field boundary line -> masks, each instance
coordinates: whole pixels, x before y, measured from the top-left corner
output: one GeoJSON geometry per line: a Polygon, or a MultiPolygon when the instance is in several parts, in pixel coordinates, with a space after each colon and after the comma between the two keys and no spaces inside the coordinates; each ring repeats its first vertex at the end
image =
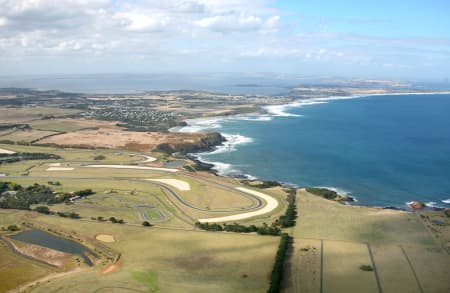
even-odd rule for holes
{"type": "Polygon", "coordinates": [[[320,239],[321,243],[321,252],[320,269],[320,293],[323,293],[323,258],[324,250],[323,239],[320,239]]]}
{"type": "Polygon", "coordinates": [[[405,250],[402,245],[399,245],[400,248],[407,261],[415,279],[418,287],[421,293],[425,293],[424,292],[423,288],[420,282],[416,272],[405,250]]]}
{"type": "Polygon", "coordinates": [[[373,268],[373,269],[375,276],[376,281],[379,293],[383,293],[383,292],[379,278],[378,272],[374,261],[372,250],[370,244],[371,243],[366,243],[367,245],[368,250],[370,258],[373,268]]]}

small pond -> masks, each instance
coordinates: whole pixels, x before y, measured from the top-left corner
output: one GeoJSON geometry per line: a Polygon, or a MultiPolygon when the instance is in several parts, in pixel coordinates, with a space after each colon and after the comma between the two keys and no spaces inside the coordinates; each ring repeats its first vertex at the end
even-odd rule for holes
{"type": "Polygon", "coordinates": [[[37,229],[31,229],[10,236],[10,238],[32,244],[38,245],[52,249],[71,254],[75,254],[80,255],[89,266],[92,266],[93,264],[89,258],[84,253],[89,253],[95,255],[94,253],[80,243],[60,237],[44,231],[37,229]]]}

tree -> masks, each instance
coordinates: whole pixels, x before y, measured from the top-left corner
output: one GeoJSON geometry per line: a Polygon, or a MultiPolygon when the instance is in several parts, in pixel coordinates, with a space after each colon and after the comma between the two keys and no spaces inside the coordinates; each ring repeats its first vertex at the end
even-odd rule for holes
{"type": "Polygon", "coordinates": [[[50,214],[51,212],[47,206],[39,206],[34,209],[36,212],[46,214],[50,214]]]}
{"type": "Polygon", "coordinates": [[[17,225],[11,225],[6,228],[10,231],[18,231],[19,229],[17,225]]]}
{"type": "Polygon", "coordinates": [[[146,227],[150,227],[153,225],[148,222],[149,221],[145,221],[141,223],[143,224],[142,225],[146,227]]]}
{"type": "Polygon", "coordinates": [[[74,212],[72,212],[68,214],[69,217],[73,219],[79,219],[80,217],[80,215],[74,212]]]}

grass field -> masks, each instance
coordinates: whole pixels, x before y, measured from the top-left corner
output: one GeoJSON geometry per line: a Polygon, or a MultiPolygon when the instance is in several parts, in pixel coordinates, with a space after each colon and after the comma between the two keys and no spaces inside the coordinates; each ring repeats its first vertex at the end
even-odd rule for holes
{"type": "Polygon", "coordinates": [[[45,130],[61,132],[69,132],[76,131],[87,128],[93,128],[103,126],[112,126],[116,124],[116,122],[101,121],[97,120],[73,119],[68,118],[64,119],[51,119],[34,121],[30,124],[33,129],[45,130]]]}
{"type": "MultiPolygon", "coordinates": [[[[234,189],[241,184],[236,179],[219,177],[206,173],[190,173],[182,171],[168,174],[160,171],[100,168],[83,168],[84,164],[117,164],[140,165],[143,158],[125,151],[107,150],[68,149],[13,145],[5,145],[9,150],[53,153],[62,156],[61,160],[29,161],[0,165],[0,173],[15,175],[28,174],[28,178],[0,178],[3,181],[13,181],[26,186],[35,183],[45,184],[49,181],[59,181],[61,186],[51,186],[55,191],[70,192],[87,188],[92,189],[97,193],[72,204],[58,204],[49,206],[52,211],[75,212],[83,216],[79,221],[32,212],[0,210],[0,227],[24,222],[78,236],[98,245],[106,245],[121,255],[120,261],[110,267],[97,266],[64,275],[36,287],[32,292],[132,292],[262,292],[266,290],[278,242],[278,237],[195,231],[193,225],[196,219],[230,215],[255,205],[255,200],[247,198],[234,189]],[[191,190],[178,190],[173,186],[182,201],[160,186],[143,179],[177,179],[188,184],[191,190]],[[126,221],[124,225],[96,221],[90,218],[100,216],[104,218],[115,217],[126,221]],[[50,163],[60,163],[62,167],[69,165],[75,169],[71,171],[46,171],[50,163]],[[112,235],[116,242],[103,244],[94,238],[98,234],[112,235]],[[144,220],[157,226],[149,228],[140,225],[144,220]],[[101,162],[93,159],[99,155],[106,157],[101,162]],[[224,207],[231,210],[226,212],[216,212],[224,207]],[[201,212],[194,208],[206,209],[201,212]]],[[[445,245],[448,236],[446,225],[437,225],[435,220],[446,221],[444,213],[432,213],[422,216],[412,213],[357,206],[347,206],[312,195],[300,189],[297,197],[298,217],[296,227],[284,229],[293,235],[294,241],[290,254],[284,292],[381,292],[412,292],[449,292],[449,255],[440,247],[445,245]],[[360,265],[371,265],[374,271],[362,271],[360,265]]],[[[280,187],[257,190],[277,198],[280,206],[271,213],[243,221],[247,225],[273,222],[284,212],[286,192],[280,187]]],[[[41,275],[31,274],[28,280],[17,279],[16,284],[29,281],[49,273],[42,270],[41,275]]],[[[160,160],[146,165],[159,167],[163,159],[161,155],[156,155],[160,160]]],[[[141,153],[150,156],[156,156],[150,153],[141,153]]]]}
{"type": "MultiPolygon", "coordinates": [[[[84,239],[93,245],[106,245],[121,255],[120,261],[110,267],[103,262],[95,267],[68,273],[34,287],[33,292],[177,292],[265,292],[268,286],[270,273],[279,241],[278,237],[228,233],[216,233],[193,230],[193,225],[198,217],[215,217],[219,214],[207,209],[235,209],[219,215],[236,214],[243,208],[254,206],[257,202],[236,191],[235,187],[240,185],[236,179],[218,177],[205,173],[194,174],[181,172],[168,174],[157,171],[124,169],[102,169],[84,168],[79,165],[99,163],[93,159],[98,155],[106,156],[101,164],[140,164],[143,158],[115,150],[91,150],[13,145],[7,145],[8,149],[17,151],[54,153],[62,156],[63,160],[29,161],[0,165],[0,172],[12,175],[30,175],[22,178],[0,178],[3,181],[13,181],[26,186],[36,183],[46,184],[50,181],[59,181],[61,186],[51,186],[55,191],[70,192],[87,188],[92,189],[97,193],[72,204],[57,204],[49,206],[52,211],[75,212],[83,217],[77,220],[63,218],[56,215],[43,215],[36,212],[7,210],[0,210],[0,228],[13,224],[21,226],[24,222],[84,239]],[[176,179],[188,183],[192,190],[176,192],[188,203],[207,211],[199,211],[181,204],[174,196],[159,186],[141,180],[150,178],[176,179]],[[50,164],[58,163],[62,167],[69,165],[74,167],[74,171],[46,171],[50,164]],[[113,224],[108,221],[97,221],[90,218],[100,216],[104,218],[114,217],[125,220],[126,224],[113,224]],[[101,243],[94,237],[99,234],[113,235],[115,243],[101,243]],[[140,223],[148,219],[155,227],[145,228],[140,223]]],[[[284,199],[285,195],[283,189],[263,190],[281,201],[280,207],[274,214],[280,214],[285,207],[284,199]]],[[[30,274],[29,279],[19,279],[10,285],[11,288],[49,274],[45,271],[40,274],[30,274]]],[[[268,219],[252,219],[271,222],[273,215],[267,215],[268,219]]]]}
{"type": "Polygon", "coordinates": [[[443,249],[445,249],[450,255],[450,216],[447,216],[444,211],[432,211],[430,212],[429,211],[422,213],[421,211],[418,218],[422,221],[425,226],[434,236],[437,242],[441,244],[443,249]]]}
{"type": "MultiPolygon", "coordinates": [[[[193,227],[177,219],[179,212],[165,197],[159,188],[142,183],[127,181],[80,180],[74,179],[58,179],[62,186],[51,186],[55,191],[66,192],[71,192],[86,188],[91,188],[96,194],[90,196],[85,199],[78,200],[73,204],[68,205],[63,203],[49,206],[50,209],[55,212],[75,212],[85,219],[89,219],[100,216],[106,219],[113,217],[121,219],[130,224],[140,225],[143,220],[143,213],[149,213],[149,207],[153,210],[150,214],[150,218],[144,220],[155,220],[160,225],[166,226],[193,227]],[[161,212],[166,217],[163,219],[160,216],[161,212]],[[159,220],[164,220],[162,223],[159,220]]],[[[47,184],[48,178],[37,179],[27,178],[14,179],[14,182],[27,186],[36,183],[43,184],[47,184]]]]}
{"type": "Polygon", "coordinates": [[[60,117],[68,115],[75,114],[80,112],[80,110],[71,109],[67,109],[52,107],[0,107],[0,123],[25,123],[30,121],[35,120],[41,119],[46,116],[60,117]]]}
{"type": "Polygon", "coordinates": [[[2,240],[0,240],[0,292],[7,292],[7,291],[15,288],[20,285],[34,280],[45,276],[53,271],[50,267],[35,262],[16,255],[10,251],[10,250],[2,240]]]}
{"type": "Polygon", "coordinates": [[[125,226],[121,226],[107,223],[95,223],[71,220],[49,216],[38,215],[31,218],[21,218],[29,221],[57,229],[61,229],[91,238],[100,233],[113,235],[116,242],[106,244],[122,254],[118,271],[108,274],[102,274],[98,268],[90,269],[75,273],[53,280],[38,287],[32,292],[110,292],[114,289],[121,293],[132,289],[144,292],[264,292],[268,286],[269,276],[277,247],[279,238],[275,237],[221,233],[187,231],[125,226]]]}
{"type": "MultiPolygon", "coordinates": [[[[298,214],[297,225],[292,231],[294,242],[287,269],[288,274],[284,282],[284,292],[320,292],[322,286],[322,292],[450,292],[450,257],[431,233],[432,224],[431,219],[442,218],[443,213],[430,212],[421,217],[413,213],[385,210],[367,207],[347,206],[318,197],[301,190],[297,198],[298,214]],[[360,265],[371,265],[374,271],[362,271],[360,265]]],[[[441,227],[438,239],[446,237],[445,231],[446,225],[441,227]]]]}
{"type": "Polygon", "coordinates": [[[294,239],[294,241],[288,262],[287,269],[285,275],[285,287],[284,292],[288,293],[304,292],[319,293],[321,285],[321,241],[313,239],[297,239],[294,239]]]}
{"type": "Polygon", "coordinates": [[[7,140],[15,142],[24,142],[28,143],[42,138],[50,135],[57,134],[58,132],[42,130],[36,130],[32,129],[34,130],[18,130],[12,133],[6,135],[0,136],[1,140],[7,140]]]}
{"type": "MultiPolygon", "coordinates": [[[[51,210],[65,212],[77,212],[84,218],[88,218],[101,216],[105,218],[114,217],[122,219],[128,223],[139,224],[144,220],[158,221],[158,225],[173,225],[178,224],[183,227],[194,224],[196,219],[230,215],[242,212],[247,208],[256,207],[256,201],[237,191],[235,187],[240,185],[238,181],[233,179],[224,179],[208,174],[193,176],[189,173],[168,174],[160,171],[144,170],[101,168],[84,168],[80,165],[98,163],[93,159],[98,155],[102,155],[106,158],[101,163],[139,164],[144,158],[128,153],[111,150],[94,150],[64,149],[48,147],[21,146],[11,145],[14,151],[36,151],[53,153],[62,156],[64,160],[42,161],[25,161],[0,166],[0,171],[9,175],[27,175],[35,178],[15,178],[14,181],[26,186],[35,183],[45,184],[49,181],[59,181],[63,185],[51,187],[57,191],[70,192],[85,188],[92,188],[97,194],[89,198],[78,201],[72,205],[59,204],[53,206],[51,210]],[[144,180],[151,178],[162,178],[179,180],[187,183],[192,189],[188,191],[176,191],[184,203],[170,193],[150,181],[139,182],[134,179],[144,180]],[[48,171],[51,162],[60,164],[60,167],[70,167],[75,169],[67,171],[48,171]],[[112,190],[116,192],[109,194],[104,194],[112,190]]],[[[284,209],[284,191],[279,188],[264,191],[279,199],[281,204],[275,212],[253,219],[251,223],[260,224],[264,222],[270,223],[276,219],[284,209]]]]}
{"type": "Polygon", "coordinates": [[[404,247],[405,252],[408,257],[422,287],[425,292],[437,292],[441,293],[450,292],[450,256],[446,253],[434,247],[428,247],[424,249],[419,246],[410,245],[404,247]]]}
{"type": "Polygon", "coordinates": [[[347,206],[312,195],[301,189],[298,197],[299,219],[293,233],[295,237],[352,241],[356,242],[387,243],[413,243],[427,245],[432,245],[436,244],[427,229],[423,226],[415,215],[411,213],[375,208],[355,206],[347,206]]]}
{"type": "Polygon", "coordinates": [[[420,289],[417,283],[413,272],[410,267],[408,262],[403,253],[400,246],[394,245],[380,245],[375,247],[374,248],[374,256],[379,274],[381,283],[383,284],[383,292],[402,292],[421,293],[420,289]]]}
{"type": "Polygon", "coordinates": [[[364,271],[359,268],[362,265],[372,265],[368,252],[368,248],[366,244],[360,243],[336,241],[324,241],[323,262],[323,291],[328,292],[371,292],[376,293],[378,290],[374,272],[370,272],[364,271]]]}

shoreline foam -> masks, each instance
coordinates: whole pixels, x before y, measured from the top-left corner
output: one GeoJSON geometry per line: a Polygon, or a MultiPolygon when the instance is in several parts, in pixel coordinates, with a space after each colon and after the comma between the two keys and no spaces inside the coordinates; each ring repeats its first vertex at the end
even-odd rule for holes
{"type": "MultiPolygon", "coordinates": [[[[176,132],[183,132],[186,128],[191,131],[196,132],[211,129],[220,129],[222,126],[221,122],[229,120],[246,121],[270,121],[277,117],[302,117],[302,115],[290,113],[286,111],[291,108],[298,108],[312,105],[329,103],[329,101],[368,98],[374,96],[431,95],[450,94],[450,91],[442,91],[440,92],[405,92],[385,93],[361,94],[346,96],[334,96],[318,98],[301,99],[292,103],[276,105],[262,106],[268,113],[260,114],[251,114],[222,117],[216,117],[192,119],[185,121],[191,125],[169,130],[176,132]],[[260,119],[253,117],[261,117],[260,119]]],[[[202,155],[215,154],[226,152],[223,145],[216,147],[215,151],[190,154],[202,162],[214,165],[212,169],[217,171],[217,175],[233,177],[241,176],[251,180],[255,180],[259,178],[249,174],[243,174],[240,170],[234,169],[232,164],[220,162],[209,161],[202,157],[202,155]]],[[[336,188],[324,187],[345,195],[352,193],[336,188]]],[[[440,201],[445,204],[450,204],[450,199],[440,201]]],[[[297,185],[279,181],[284,185],[297,185]]],[[[232,146],[231,151],[238,150],[234,147],[238,144],[232,146]]],[[[253,139],[245,136],[251,143],[253,139]]],[[[221,133],[224,137],[231,134],[221,133]]],[[[355,203],[358,202],[357,198],[353,197],[355,203]]]]}

